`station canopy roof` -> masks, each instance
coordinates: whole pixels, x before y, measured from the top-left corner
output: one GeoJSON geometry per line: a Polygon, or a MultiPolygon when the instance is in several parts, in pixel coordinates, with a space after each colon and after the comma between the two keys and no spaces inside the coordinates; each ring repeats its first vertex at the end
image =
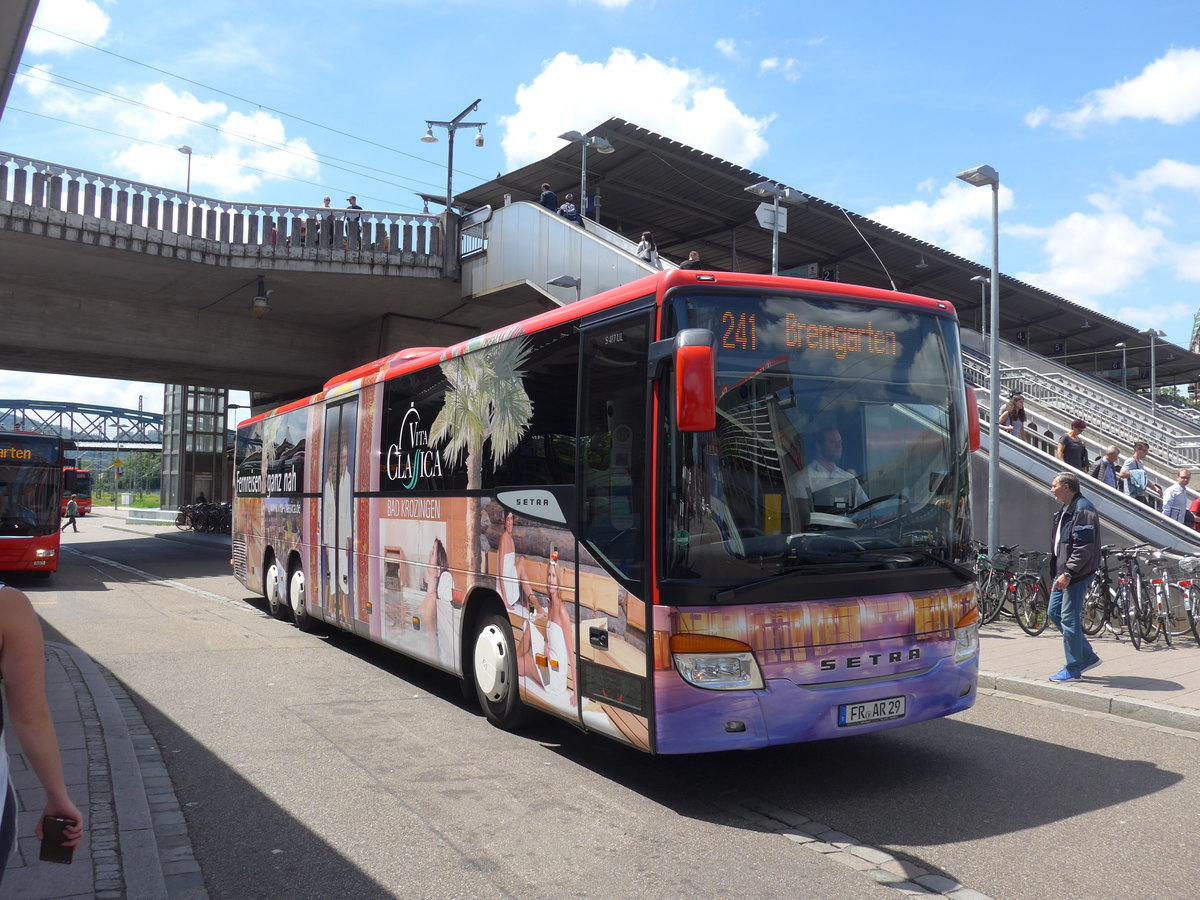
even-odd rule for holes
{"type": "MultiPolygon", "coordinates": [[[[696,249],[707,267],[765,274],[771,270],[772,231],[759,225],[755,212],[764,199],[744,190],[763,181],[786,187],[772,179],[615,117],[586,133],[610,141],[613,153],[588,152],[588,192],[599,191],[599,222],[633,239],[650,230],[661,255],[680,262],[696,249]]],[[[991,269],[793,188],[798,201],[780,203],[787,211],[787,232],[779,235],[779,273],[838,280],[896,290],[952,301],[965,328],[979,329],[982,322],[982,286],[970,278],[989,275],[991,269]]],[[[1000,282],[1001,336],[1087,373],[1111,372],[1121,367],[1121,351],[1114,345],[1125,342],[1130,386],[1148,383],[1151,339],[1138,329],[1001,273],[1000,282]]],[[[466,209],[502,204],[505,193],[515,200],[537,200],[542,182],[548,182],[562,200],[566,192],[580,193],[581,144],[567,141],[550,156],[456,195],[457,204],[466,209]]],[[[1155,357],[1158,385],[1196,381],[1200,356],[1158,339],[1155,357]]]]}

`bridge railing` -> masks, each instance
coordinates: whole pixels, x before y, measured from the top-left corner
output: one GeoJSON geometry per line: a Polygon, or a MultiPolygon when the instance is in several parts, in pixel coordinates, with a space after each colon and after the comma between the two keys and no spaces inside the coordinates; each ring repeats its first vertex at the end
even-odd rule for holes
{"type": "Polygon", "coordinates": [[[288,250],[291,256],[303,250],[321,251],[380,252],[391,255],[412,254],[441,258],[443,240],[441,216],[376,210],[356,210],[225,201],[62,165],[0,152],[0,198],[7,201],[222,243],[288,250]]]}

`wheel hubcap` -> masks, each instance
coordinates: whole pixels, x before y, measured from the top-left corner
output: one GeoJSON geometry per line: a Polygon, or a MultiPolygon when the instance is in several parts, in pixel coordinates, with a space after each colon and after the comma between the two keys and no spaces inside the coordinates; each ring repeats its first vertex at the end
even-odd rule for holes
{"type": "Polygon", "coordinates": [[[295,613],[300,613],[304,608],[305,603],[304,578],[302,572],[298,571],[293,574],[290,585],[289,598],[292,608],[295,613]]]}
{"type": "Polygon", "coordinates": [[[494,624],[489,624],[478,636],[475,647],[474,660],[474,669],[476,681],[480,689],[491,702],[498,703],[504,700],[509,690],[506,643],[503,636],[494,624]]]}

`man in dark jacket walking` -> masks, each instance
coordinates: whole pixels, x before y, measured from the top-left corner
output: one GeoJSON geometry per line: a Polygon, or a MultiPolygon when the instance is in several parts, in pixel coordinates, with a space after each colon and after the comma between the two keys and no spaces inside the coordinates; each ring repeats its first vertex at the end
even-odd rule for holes
{"type": "Polygon", "coordinates": [[[1078,472],[1062,472],[1054,477],[1050,489],[1053,496],[1063,505],[1055,516],[1052,532],[1053,580],[1048,613],[1050,621],[1062,631],[1066,663],[1063,669],[1050,677],[1051,682],[1062,683],[1081,680],[1083,673],[1099,665],[1101,661],[1084,635],[1081,625],[1082,606],[1088,588],[1099,565],[1101,544],[1098,515],[1092,503],[1081,495],[1078,472]]]}

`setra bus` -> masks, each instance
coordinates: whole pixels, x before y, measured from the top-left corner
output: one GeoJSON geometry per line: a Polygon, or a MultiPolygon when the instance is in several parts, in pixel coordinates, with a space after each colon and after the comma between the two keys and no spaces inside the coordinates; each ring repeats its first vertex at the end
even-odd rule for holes
{"type": "Polygon", "coordinates": [[[57,570],[59,558],[63,447],[61,437],[30,432],[0,432],[0,571],[32,571],[47,576],[57,570]]]}
{"type": "Polygon", "coordinates": [[[459,676],[493,723],[511,729],[539,709],[648,752],[678,753],[750,748],[870,732],[953,714],[974,704],[978,669],[978,611],[969,557],[970,453],[980,445],[978,420],[965,388],[955,310],[947,302],[846,284],[734,273],[666,271],[447,348],[405,350],[331,379],[318,394],[241,423],[236,443],[232,564],[238,578],[304,629],[327,622],[459,676]]]}
{"type": "Polygon", "coordinates": [[[72,466],[63,466],[63,485],[61,515],[65,516],[67,503],[72,494],[76,495],[78,515],[85,516],[91,512],[92,506],[92,480],[90,471],[72,466]]]}

